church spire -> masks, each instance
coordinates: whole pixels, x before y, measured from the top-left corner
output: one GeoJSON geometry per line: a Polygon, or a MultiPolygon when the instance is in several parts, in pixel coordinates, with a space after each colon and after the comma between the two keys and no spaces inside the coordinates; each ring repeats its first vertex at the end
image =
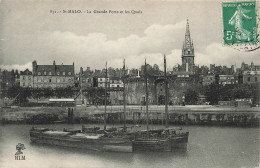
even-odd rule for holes
{"type": "Polygon", "coordinates": [[[191,41],[190,32],[189,21],[187,17],[187,23],[186,28],[185,39],[183,44],[182,55],[182,70],[188,72],[194,72],[194,47],[192,39],[191,41]]]}
{"type": "Polygon", "coordinates": [[[192,44],[190,35],[189,22],[188,18],[187,17],[186,31],[185,35],[185,39],[184,48],[187,48],[185,49],[190,48],[191,49],[192,48],[192,44]]]}

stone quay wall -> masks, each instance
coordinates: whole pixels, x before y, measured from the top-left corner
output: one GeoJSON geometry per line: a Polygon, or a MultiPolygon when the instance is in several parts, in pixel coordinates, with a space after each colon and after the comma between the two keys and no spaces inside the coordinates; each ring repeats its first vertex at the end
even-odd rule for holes
{"type": "MultiPolygon", "coordinates": [[[[74,107],[22,107],[0,108],[0,124],[7,124],[14,123],[29,124],[74,123],[80,123],[84,124],[93,123],[98,123],[100,124],[104,122],[104,116],[105,106],[78,106],[74,107]]],[[[172,125],[207,125],[230,126],[259,126],[260,111],[260,107],[246,108],[224,107],[205,105],[203,106],[195,105],[189,106],[169,106],[169,123],[172,125]]],[[[126,122],[129,124],[133,124],[137,125],[146,123],[146,106],[126,106],[126,122]]],[[[149,124],[165,124],[165,106],[148,106],[149,116],[149,124]]],[[[111,124],[124,122],[124,117],[123,106],[107,106],[107,123],[111,124]]]]}

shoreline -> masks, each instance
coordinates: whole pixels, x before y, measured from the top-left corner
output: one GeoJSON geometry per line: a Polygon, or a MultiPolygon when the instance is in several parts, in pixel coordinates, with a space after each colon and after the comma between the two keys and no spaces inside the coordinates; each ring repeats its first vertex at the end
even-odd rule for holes
{"type": "MultiPolygon", "coordinates": [[[[77,106],[75,107],[24,107],[2,108],[0,110],[0,124],[57,124],[61,123],[82,124],[100,124],[104,122],[104,106],[77,106]]],[[[169,106],[169,125],[197,125],[220,126],[252,127],[259,127],[260,119],[260,107],[252,107],[254,108],[246,107],[242,108],[228,107],[220,107],[207,105],[203,106],[197,105],[193,105],[189,106],[169,106]]],[[[127,106],[126,113],[126,124],[144,124],[146,120],[145,106],[127,106]]],[[[123,106],[107,106],[107,124],[118,124],[123,123],[123,106]]],[[[156,125],[165,123],[164,114],[165,106],[149,106],[149,122],[156,125]]]]}

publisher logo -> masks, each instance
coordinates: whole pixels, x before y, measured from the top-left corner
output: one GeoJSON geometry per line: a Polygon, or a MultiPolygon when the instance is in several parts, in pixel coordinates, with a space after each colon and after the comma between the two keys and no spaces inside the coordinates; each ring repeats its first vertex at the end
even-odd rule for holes
{"type": "Polygon", "coordinates": [[[15,160],[25,160],[25,156],[23,152],[21,151],[25,149],[26,149],[24,145],[25,144],[18,143],[18,145],[16,145],[16,150],[17,150],[15,154],[15,160]]]}

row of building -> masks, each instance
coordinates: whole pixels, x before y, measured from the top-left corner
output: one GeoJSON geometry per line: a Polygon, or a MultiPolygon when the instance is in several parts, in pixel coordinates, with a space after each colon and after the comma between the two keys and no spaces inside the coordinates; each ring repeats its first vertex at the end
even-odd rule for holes
{"type": "MultiPolygon", "coordinates": [[[[79,73],[75,73],[74,63],[71,65],[56,65],[55,60],[52,65],[38,65],[36,61],[33,61],[32,66],[33,72],[27,69],[23,71],[17,72],[19,71],[1,71],[0,76],[1,88],[7,88],[14,85],[19,85],[22,87],[40,88],[47,87],[54,89],[56,88],[75,87],[87,88],[92,87],[105,87],[105,83],[107,82],[107,87],[114,88],[123,88],[123,79],[119,77],[108,77],[106,80],[104,73],[99,76],[92,76],[87,73],[89,69],[85,71],[81,67],[79,73]]],[[[169,78],[180,83],[190,83],[187,81],[192,81],[196,83],[201,83],[203,86],[215,83],[223,85],[230,84],[237,84],[241,83],[248,84],[254,84],[260,82],[260,71],[252,70],[247,70],[240,74],[224,75],[209,74],[205,75],[201,75],[182,73],[177,73],[169,74],[169,78]]],[[[128,75],[126,79],[127,82],[136,81],[132,79],[140,79],[141,81],[142,76],[139,76],[139,70],[136,76],[132,76],[128,75]]],[[[163,78],[159,75],[154,75],[154,80],[163,78]]]]}
{"type": "Polygon", "coordinates": [[[74,63],[71,65],[56,65],[55,60],[52,65],[38,65],[36,61],[32,61],[32,71],[27,69],[23,71],[18,72],[18,70],[6,71],[7,70],[1,71],[0,69],[0,79],[1,89],[7,89],[15,85],[23,87],[38,88],[49,88],[56,89],[54,88],[77,87],[81,87],[85,88],[92,87],[105,87],[105,82],[109,83],[107,86],[111,88],[122,88],[123,84],[122,80],[118,77],[107,78],[107,82],[104,74],[98,77],[91,77],[84,73],[82,68],[80,69],[80,73],[75,73],[74,63]]]}
{"type": "Polygon", "coordinates": [[[201,78],[201,82],[203,86],[208,85],[214,83],[223,85],[230,84],[242,84],[240,83],[247,84],[255,84],[260,82],[260,71],[255,71],[247,70],[249,71],[245,71],[241,74],[225,75],[213,75],[215,74],[209,75],[202,75],[201,78]]]}

